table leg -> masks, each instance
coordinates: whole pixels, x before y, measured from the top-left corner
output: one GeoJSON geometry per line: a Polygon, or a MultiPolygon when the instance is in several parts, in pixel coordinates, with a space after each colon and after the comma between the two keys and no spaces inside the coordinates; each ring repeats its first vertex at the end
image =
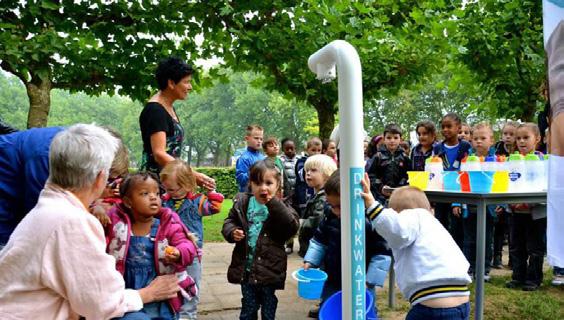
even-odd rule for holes
{"type": "Polygon", "coordinates": [[[389,291],[388,298],[388,305],[390,309],[395,309],[396,300],[395,293],[395,274],[393,266],[394,266],[394,259],[392,255],[391,266],[389,273],[389,288],[388,293],[389,291]]]}
{"type": "Polygon", "coordinates": [[[486,215],[486,208],[485,201],[481,200],[478,205],[477,212],[477,233],[476,250],[475,273],[476,282],[475,283],[475,320],[483,320],[483,311],[484,289],[485,257],[486,215]]]}

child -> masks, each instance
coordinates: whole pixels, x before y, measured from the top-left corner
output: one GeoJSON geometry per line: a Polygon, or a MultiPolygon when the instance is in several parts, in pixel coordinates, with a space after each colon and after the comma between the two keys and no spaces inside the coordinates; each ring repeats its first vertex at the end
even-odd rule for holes
{"type": "Polygon", "coordinates": [[[504,125],[502,129],[502,139],[495,144],[496,154],[497,155],[509,156],[511,154],[515,151],[515,132],[518,125],[517,123],[512,121],[507,121],[504,125]]]}
{"type": "Polygon", "coordinates": [[[281,160],[278,156],[279,150],[279,145],[277,139],[274,137],[270,137],[262,143],[262,147],[267,157],[273,161],[282,174],[284,173],[284,166],[281,160]]]}
{"type": "Polygon", "coordinates": [[[390,209],[386,209],[374,199],[369,188],[370,182],[367,174],[362,182],[363,190],[361,195],[364,199],[367,209],[366,214],[370,220],[373,228],[385,239],[392,250],[395,262],[394,267],[397,277],[397,283],[405,298],[409,300],[412,305],[405,320],[426,319],[440,320],[445,319],[469,319],[470,308],[468,284],[472,281],[467,273],[469,265],[463,254],[448,232],[432,214],[430,205],[424,193],[417,188],[406,186],[395,190],[390,197],[389,205],[390,209]]]}
{"type": "MultiPolygon", "coordinates": [[[[283,176],[283,199],[290,199],[293,197],[295,190],[296,178],[296,174],[295,170],[297,159],[295,145],[294,141],[288,138],[283,138],[282,143],[283,155],[280,157],[282,161],[284,167],[283,176]]],[[[286,243],[286,253],[290,255],[293,251],[294,242],[293,237],[286,243]]]]}
{"type": "MultiPolygon", "coordinates": [[[[323,265],[328,277],[325,283],[321,297],[322,303],[333,294],[341,290],[341,247],[340,220],[341,216],[340,201],[340,179],[339,170],[336,170],[327,181],[325,185],[325,189],[328,206],[325,207],[323,219],[316,230],[312,238],[307,252],[304,258],[304,264],[303,268],[307,270],[311,267],[318,267],[323,265]]],[[[367,271],[366,278],[368,288],[375,294],[374,287],[383,285],[383,281],[390,266],[391,261],[390,257],[391,253],[384,239],[370,227],[370,221],[365,219],[366,257],[367,271]]],[[[315,316],[315,312],[310,312],[310,316],[315,316]]],[[[374,303],[374,307],[377,315],[376,304],[374,303]]]]}
{"type": "MultiPolygon", "coordinates": [[[[468,205],[466,209],[463,208],[463,220],[462,218],[464,240],[463,243],[463,252],[470,264],[469,274],[472,276],[475,272],[476,250],[477,211],[477,207],[473,205],[468,205]]],[[[479,123],[473,127],[471,139],[472,143],[472,148],[470,152],[480,157],[495,156],[495,150],[493,147],[493,131],[489,124],[483,123],[479,123]]],[[[486,216],[486,236],[485,270],[484,281],[490,281],[489,271],[490,272],[493,249],[492,245],[494,221],[496,218],[496,205],[489,205],[486,210],[488,214],[486,216]]]]}
{"type": "Polygon", "coordinates": [[[250,167],[256,162],[265,158],[265,157],[260,151],[263,140],[263,128],[257,125],[251,125],[246,128],[246,134],[245,138],[247,145],[247,150],[237,159],[236,166],[236,178],[239,188],[239,192],[244,192],[248,190],[248,176],[250,167]]]}
{"type": "Polygon", "coordinates": [[[328,156],[334,160],[336,163],[337,161],[337,147],[335,141],[330,139],[324,139],[322,143],[322,153],[328,156]]]}
{"type": "MultiPolygon", "coordinates": [[[[202,217],[212,215],[219,212],[224,198],[222,194],[212,191],[208,192],[207,195],[199,194],[195,193],[196,187],[196,181],[191,169],[184,161],[177,159],[165,165],[160,174],[161,182],[167,193],[162,197],[163,201],[163,206],[176,212],[186,227],[193,232],[197,239],[196,243],[199,250],[203,249],[203,230],[202,217]]],[[[182,305],[181,315],[193,319],[197,319],[197,306],[199,302],[199,295],[197,295],[182,305]]],[[[198,288],[199,288],[201,280],[201,265],[199,260],[195,259],[193,263],[187,269],[188,274],[194,279],[198,288]]]]}
{"type": "Polygon", "coordinates": [[[295,168],[295,174],[296,178],[295,191],[293,199],[293,205],[295,209],[302,218],[303,216],[307,202],[314,194],[313,189],[307,186],[305,179],[304,165],[308,157],[316,154],[320,154],[322,149],[322,143],[320,139],[316,137],[312,137],[307,141],[306,148],[306,155],[297,160],[295,168]]]}
{"type": "Polygon", "coordinates": [[[391,193],[388,188],[402,186],[407,184],[407,172],[410,165],[410,160],[399,146],[402,132],[398,125],[393,124],[389,124],[385,126],[384,135],[384,143],[378,150],[374,156],[370,167],[367,171],[373,180],[371,190],[375,196],[384,204],[391,193]]]}
{"type": "Polygon", "coordinates": [[[309,242],[322,219],[324,214],[324,209],[326,200],[324,188],[325,183],[337,168],[335,162],[329,156],[322,154],[310,156],[305,163],[304,168],[306,175],[306,182],[308,186],[314,190],[315,196],[307,201],[303,217],[304,220],[300,228],[298,238],[300,246],[298,253],[301,257],[305,256],[309,245],[309,242]]]}
{"type": "MultiPolygon", "coordinates": [[[[510,249],[509,251],[512,263],[512,280],[505,284],[507,287],[512,288],[522,287],[523,291],[536,291],[541,284],[543,277],[543,262],[546,246],[545,242],[547,221],[546,214],[546,206],[542,205],[536,205],[524,204],[510,205],[512,212],[512,222],[510,226],[510,249]]],[[[525,155],[535,151],[537,145],[540,141],[540,132],[537,125],[533,123],[523,123],[517,127],[516,134],[516,145],[520,154],[525,155]]]]}
{"type": "MultiPolygon", "coordinates": [[[[461,120],[456,113],[448,113],[441,119],[441,130],[444,140],[433,148],[433,153],[441,158],[443,162],[443,167],[445,171],[459,171],[461,162],[469,153],[471,146],[467,141],[458,138],[458,134],[461,130],[461,120]]],[[[437,203],[435,209],[435,216],[451,234],[461,249],[463,246],[463,231],[461,219],[461,209],[459,205],[454,205],[454,209],[451,204],[437,203]]]]}
{"type": "Polygon", "coordinates": [[[428,120],[424,120],[416,123],[416,131],[418,138],[419,142],[413,149],[410,157],[411,169],[413,171],[425,171],[425,160],[431,156],[432,156],[434,146],[436,145],[436,131],[435,124],[428,120]]]}
{"type": "Polygon", "coordinates": [[[165,274],[176,274],[180,280],[181,294],[166,301],[160,301],[146,304],[140,312],[152,318],[171,319],[177,319],[182,304],[183,298],[190,299],[197,294],[197,288],[194,281],[186,272],[186,267],[191,264],[197,254],[193,236],[188,231],[174,212],[167,208],[162,208],[157,179],[152,173],[138,173],[126,178],[120,187],[120,192],[123,202],[113,207],[109,213],[110,223],[106,229],[109,240],[107,250],[116,260],[116,269],[124,275],[126,288],[135,289],[143,288],[150,284],[157,276],[165,274]]]}
{"type": "Polygon", "coordinates": [[[284,288],[286,275],[287,259],[284,249],[284,243],[294,235],[298,229],[299,220],[295,211],[275,196],[281,186],[281,175],[272,161],[267,159],[255,163],[250,169],[250,185],[252,194],[241,193],[236,196],[233,207],[224,222],[222,233],[227,241],[235,244],[227,276],[230,283],[241,284],[243,298],[240,319],[257,319],[257,313],[260,307],[262,319],[275,319],[277,300],[275,290],[284,288]]]}
{"type": "Polygon", "coordinates": [[[471,127],[466,123],[462,123],[458,134],[458,139],[464,140],[468,142],[471,142],[471,127]]]}

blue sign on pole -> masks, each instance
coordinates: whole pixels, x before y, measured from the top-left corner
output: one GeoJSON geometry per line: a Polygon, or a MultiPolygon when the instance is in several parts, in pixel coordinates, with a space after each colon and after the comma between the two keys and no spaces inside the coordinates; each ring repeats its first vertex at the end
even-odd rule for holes
{"type": "Polygon", "coordinates": [[[364,175],[364,168],[352,168],[351,166],[350,171],[351,209],[350,207],[351,217],[351,230],[350,230],[352,249],[351,260],[352,258],[351,269],[352,295],[352,300],[351,304],[353,313],[351,319],[358,320],[365,320],[365,266],[365,209],[364,202],[360,194],[362,190],[361,182],[364,175]]]}

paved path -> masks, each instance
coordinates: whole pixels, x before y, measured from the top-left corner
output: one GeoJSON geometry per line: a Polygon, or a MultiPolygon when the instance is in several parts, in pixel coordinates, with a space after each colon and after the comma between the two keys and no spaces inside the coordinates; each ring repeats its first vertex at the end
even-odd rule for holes
{"type": "MultiPolygon", "coordinates": [[[[203,320],[208,319],[218,320],[223,319],[238,319],[241,303],[241,294],[240,285],[228,284],[226,274],[231,258],[232,249],[234,245],[226,243],[205,243],[204,248],[203,271],[201,290],[202,293],[199,308],[199,319],[203,320]]],[[[286,281],[285,290],[280,290],[276,292],[279,301],[276,318],[283,320],[287,319],[292,320],[307,319],[307,312],[314,304],[314,302],[302,299],[297,296],[297,283],[291,278],[290,273],[300,267],[302,263],[301,259],[295,252],[289,256],[288,263],[288,275],[286,281]]]]}

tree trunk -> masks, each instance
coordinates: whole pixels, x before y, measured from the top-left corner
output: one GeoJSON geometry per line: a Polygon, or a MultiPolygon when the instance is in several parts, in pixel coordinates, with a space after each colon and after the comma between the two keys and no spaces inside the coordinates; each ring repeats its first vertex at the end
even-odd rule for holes
{"type": "Polygon", "coordinates": [[[321,140],[330,138],[330,135],[335,125],[335,115],[336,111],[332,102],[326,100],[322,99],[314,106],[317,112],[318,119],[319,125],[319,135],[321,140]]]}
{"type": "Polygon", "coordinates": [[[49,78],[41,79],[38,77],[34,77],[31,82],[25,83],[27,94],[29,99],[30,107],[28,115],[27,128],[39,127],[46,127],[50,108],[50,92],[52,88],[52,83],[49,78]]]}

